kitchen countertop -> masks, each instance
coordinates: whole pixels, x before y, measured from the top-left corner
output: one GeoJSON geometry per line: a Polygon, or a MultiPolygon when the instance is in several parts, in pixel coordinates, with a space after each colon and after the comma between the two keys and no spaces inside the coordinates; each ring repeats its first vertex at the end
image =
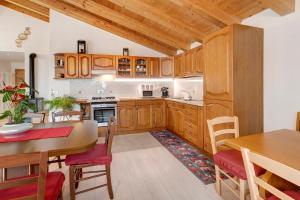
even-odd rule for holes
{"type": "MultiPolygon", "coordinates": [[[[186,101],[182,99],[174,98],[170,98],[154,97],[118,97],[119,101],[123,101],[138,100],[161,100],[163,99],[177,102],[182,103],[183,103],[191,105],[199,106],[203,106],[203,100],[196,100],[186,101]]],[[[90,100],[86,99],[76,99],[76,103],[90,103],[90,100]]]]}

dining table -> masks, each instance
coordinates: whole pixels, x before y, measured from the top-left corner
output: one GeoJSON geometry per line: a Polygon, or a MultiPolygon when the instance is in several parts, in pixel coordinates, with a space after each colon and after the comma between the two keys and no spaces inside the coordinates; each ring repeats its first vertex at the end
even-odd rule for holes
{"type": "MultiPolygon", "coordinates": [[[[296,169],[300,172],[300,132],[292,130],[284,129],[268,132],[250,135],[238,138],[232,139],[227,139],[224,141],[225,145],[238,150],[242,148],[246,148],[253,152],[271,159],[281,163],[289,167],[296,169]]],[[[263,179],[272,185],[278,188],[283,190],[288,189],[299,189],[299,187],[288,182],[272,173],[267,171],[263,176],[263,179]]],[[[268,192],[267,192],[261,188],[260,191],[264,197],[268,196],[268,192]]]]}
{"type": "Polygon", "coordinates": [[[69,122],[43,123],[38,124],[34,124],[32,129],[43,129],[54,128],[52,129],[63,127],[73,127],[69,135],[65,137],[54,137],[14,142],[4,142],[0,143],[0,160],[1,156],[5,156],[26,153],[45,152],[47,150],[49,157],[70,155],[73,154],[85,152],[89,150],[95,146],[98,140],[98,126],[96,121],[90,120],[83,120],[85,121],[69,122]]]}

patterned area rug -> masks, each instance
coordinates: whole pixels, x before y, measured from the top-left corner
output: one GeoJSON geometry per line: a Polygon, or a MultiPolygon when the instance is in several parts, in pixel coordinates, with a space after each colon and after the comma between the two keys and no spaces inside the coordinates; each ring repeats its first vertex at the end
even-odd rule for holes
{"type": "Polygon", "coordinates": [[[215,172],[213,160],[194,147],[187,143],[179,137],[172,133],[166,130],[162,131],[151,131],[151,135],[155,138],[166,148],[184,165],[197,177],[205,184],[215,183],[215,172]]]}

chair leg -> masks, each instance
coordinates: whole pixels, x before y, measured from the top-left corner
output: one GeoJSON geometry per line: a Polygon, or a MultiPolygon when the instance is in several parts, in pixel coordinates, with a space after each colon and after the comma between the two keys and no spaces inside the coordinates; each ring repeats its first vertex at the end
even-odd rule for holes
{"type": "Polygon", "coordinates": [[[240,182],[240,200],[245,200],[245,196],[246,192],[245,193],[246,187],[246,181],[241,179],[240,178],[239,184],[240,182]]]}
{"type": "Polygon", "coordinates": [[[60,159],[61,160],[60,156],[55,157],[58,159],[58,165],[61,170],[62,166],[60,159]]]}
{"type": "Polygon", "coordinates": [[[70,198],[71,200],[75,200],[75,179],[74,181],[75,177],[75,170],[73,166],[70,166],[69,169],[69,180],[70,194],[70,198]]]}
{"type": "Polygon", "coordinates": [[[219,167],[217,166],[215,166],[216,178],[216,189],[217,193],[221,196],[221,175],[219,169],[219,167]]]}
{"type": "Polygon", "coordinates": [[[110,165],[106,165],[105,167],[106,171],[107,183],[108,191],[110,199],[114,199],[113,191],[112,187],[111,178],[110,165]]]}
{"type": "MultiPolygon", "coordinates": [[[[77,169],[76,168],[75,173],[76,180],[78,180],[82,178],[82,169],[77,169]]],[[[76,190],[79,186],[79,182],[75,182],[75,188],[76,190]]]]}

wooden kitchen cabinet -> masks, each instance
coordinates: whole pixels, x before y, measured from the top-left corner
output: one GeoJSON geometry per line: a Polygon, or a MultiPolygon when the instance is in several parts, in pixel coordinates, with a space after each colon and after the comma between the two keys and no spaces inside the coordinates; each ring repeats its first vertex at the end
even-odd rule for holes
{"type": "Polygon", "coordinates": [[[188,51],[183,54],[183,59],[184,57],[182,64],[183,72],[183,76],[185,77],[189,77],[193,75],[192,70],[192,58],[193,50],[190,50],[188,51]]]}
{"type": "Polygon", "coordinates": [[[183,63],[183,55],[181,54],[179,55],[174,56],[174,76],[177,77],[182,77],[183,75],[182,71],[183,63]]]}
{"type": "Polygon", "coordinates": [[[237,116],[239,120],[239,132],[241,136],[258,133],[263,131],[263,29],[249,26],[235,24],[229,26],[206,37],[203,42],[204,66],[204,86],[205,114],[205,140],[204,145],[205,150],[211,152],[211,148],[208,130],[206,120],[219,116],[237,116]]]}
{"type": "Polygon", "coordinates": [[[151,128],[151,105],[137,105],[136,108],[136,120],[135,129],[147,129],[151,128]]]}
{"type": "Polygon", "coordinates": [[[117,56],[116,59],[117,73],[117,77],[125,78],[132,77],[133,75],[133,69],[132,71],[133,65],[133,57],[129,56],[117,56]]]}
{"type": "Polygon", "coordinates": [[[92,66],[91,55],[85,54],[79,54],[78,57],[78,68],[79,78],[92,78],[91,69],[92,71],[92,66]]]}
{"type": "Polygon", "coordinates": [[[79,77],[78,64],[78,54],[64,54],[64,60],[65,76],[63,77],[68,78],[77,78],[79,77]]]}
{"type": "Polygon", "coordinates": [[[157,103],[155,103],[151,106],[152,128],[161,128],[165,127],[165,106],[163,101],[157,101],[157,103]]]}
{"type": "Polygon", "coordinates": [[[135,129],[136,113],[135,103],[133,102],[127,101],[129,102],[119,102],[118,105],[117,119],[118,123],[118,131],[128,131],[133,130],[135,129]]]}
{"type": "Polygon", "coordinates": [[[116,57],[112,55],[105,55],[95,54],[93,55],[92,56],[92,69],[95,70],[115,70],[116,68],[116,57]]]}
{"type": "Polygon", "coordinates": [[[203,74],[204,70],[204,61],[203,50],[202,46],[200,47],[198,47],[193,50],[192,57],[192,74],[195,75],[199,75],[203,74]]]}
{"type": "Polygon", "coordinates": [[[143,57],[134,57],[133,62],[134,63],[133,66],[133,76],[139,78],[144,78],[148,77],[149,72],[148,59],[149,58],[143,57]]]}
{"type": "Polygon", "coordinates": [[[149,59],[149,77],[160,77],[160,60],[159,58],[151,57],[149,59]]]}
{"type": "Polygon", "coordinates": [[[165,57],[167,58],[162,58],[160,59],[161,73],[161,77],[173,77],[174,73],[174,61],[173,57],[165,57]]]}

